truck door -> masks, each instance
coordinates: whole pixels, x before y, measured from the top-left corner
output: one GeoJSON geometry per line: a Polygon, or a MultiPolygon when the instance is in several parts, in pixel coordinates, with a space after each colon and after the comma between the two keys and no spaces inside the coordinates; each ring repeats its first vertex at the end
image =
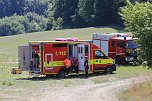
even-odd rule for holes
{"type": "Polygon", "coordinates": [[[79,44],[78,47],[78,60],[79,66],[78,64],[79,70],[84,70],[84,59],[85,55],[84,46],[86,45],[82,44],[79,44]]]}
{"type": "Polygon", "coordinates": [[[18,49],[18,63],[21,70],[29,70],[29,47],[27,46],[19,46],[18,49]]]}
{"type": "Polygon", "coordinates": [[[94,50],[93,60],[93,64],[94,70],[104,70],[106,68],[107,64],[107,60],[108,58],[104,55],[102,51],[98,50],[94,50]]]}
{"type": "Polygon", "coordinates": [[[41,44],[39,43],[29,43],[29,47],[30,61],[30,72],[33,74],[40,74],[42,69],[41,68],[41,44]]]}

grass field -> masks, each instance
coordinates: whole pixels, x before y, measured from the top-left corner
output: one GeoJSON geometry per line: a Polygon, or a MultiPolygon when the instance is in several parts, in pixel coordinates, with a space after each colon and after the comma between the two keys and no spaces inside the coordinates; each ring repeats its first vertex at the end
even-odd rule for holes
{"type": "MultiPolygon", "coordinates": [[[[3,100],[9,101],[10,99],[9,98],[11,97],[5,97],[11,95],[17,96],[15,95],[22,96],[22,94],[28,95],[33,91],[41,90],[42,89],[46,87],[63,87],[76,86],[83,85],[87,83],[95,84],[100,83],[107,82],[113,80],[118,80],[131,77],[150,75],[152,74],[152,71],[146,69],[141,66],[133,67],[118,67],[116,72],[115,73],[110,75],[96,74],[90,74],[90,77],[87,79],[84,78],[84,75],[76,76],[71,76],[67,79],[58,79],[54,77],[50,78],[46,77],[33,77],[29,75],[28,76],[28,72],[23,72],[23,73],[19,75],[20,74],[15,75],[11,74],[11,71],[12,67],[16,67],[17,65],[17,58],[18,46],[21,45],[25,45],[29,42],[27,41],[40,40],[53,40],[56,38],[62,37],[64,38],[71,37],[75,37],[82,40],[84,39],[91,40],[93,32],[94,33],[102,33],[119,32],[124,31],[120,29],[115,27],[103,27],[99,28],[91,27],[90,28],[76,29],[71,29],[56,31],[50,31],[31,33],[23,34],[19,35],[11,36],[0,37],[0,101],[3,100]]],[[[123,99],[122,97],[119,98],[123,99]]]]}

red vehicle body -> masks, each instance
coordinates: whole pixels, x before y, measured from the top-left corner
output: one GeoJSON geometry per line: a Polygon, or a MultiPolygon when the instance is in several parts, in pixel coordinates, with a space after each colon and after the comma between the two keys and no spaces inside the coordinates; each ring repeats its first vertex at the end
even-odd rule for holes
{"type": "Polygon", "coordinates": [[[93,34],[93,43],[97,45],[106,55],[114,59],[115,59],[116,64],[125,64],[131,62],[133,62],[137,60],[137,56],[136,51],[138,47],[138,46],[139,45],[135,44],[135,38],[131,37],[126,34],[122,33],[112,33],[108,34],[93,34]]]}
{"type": "MultiPolygon", "coordinates": [[[[76,57],[78,60],[78,66],[79,72],[84,72],[84,57],[87,56],[88,56],[89,64],[89,72],[96,72],[103,71],[113,73],[111,72],[116,71],[116,68],[112,59],[108,57],[101,51],[99,47],[93,44],[92,41],[84,40],[81,41],[72,39],[65,40],[61,39],[57,39],[56,41],[37,41],[29,42],[28,49],[28,54],[27,56],[19,57],[22,58],[26,58],[25,59],[22,59],[18,63],[26,61],[28,65],[26,66],[20,66],[20,68],[25,67],[23,68],[28,68],[30,74],[47,75],[55,74],[58,75],[64,75],[65,71],[64,70],[64,61],[67,56],[70,56],[70,58],[76,57]],[[27,58],[24,57],[30,57],[28,58],[27,58]],[[29,60],[24,60],[27,59],[29,60]]],[[[23,50],[18,50],[21,51],[23,50]]]]}

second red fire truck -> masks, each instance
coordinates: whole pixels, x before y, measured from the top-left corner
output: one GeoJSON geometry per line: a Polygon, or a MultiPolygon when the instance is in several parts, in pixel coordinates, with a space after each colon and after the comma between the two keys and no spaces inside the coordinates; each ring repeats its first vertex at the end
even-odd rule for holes
{"type": "Polygon", "coordinates": [[[107,34],[95,33],[97,34],[93,34],[93,43],[99,47],[100,47],[100,48],[106,55],[107,56],[111,57],[111,58],[115,59],[116,64],[128,64],[129,62],[133,62],[132,63],[137,61],[137,50],[138,46],[135,42],[136,38],[134,38],[128,35],[129,34],[121,33],[113,33],[107,34]]]}

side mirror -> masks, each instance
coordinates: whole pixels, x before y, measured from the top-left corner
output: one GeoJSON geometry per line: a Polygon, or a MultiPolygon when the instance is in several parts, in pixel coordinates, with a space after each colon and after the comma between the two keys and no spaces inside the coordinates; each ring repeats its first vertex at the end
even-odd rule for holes
{"type": "Polygon", "coordinates": [[[105,55],[105,56],[102,57],[105,59],[109,58],[105,55]]]}

